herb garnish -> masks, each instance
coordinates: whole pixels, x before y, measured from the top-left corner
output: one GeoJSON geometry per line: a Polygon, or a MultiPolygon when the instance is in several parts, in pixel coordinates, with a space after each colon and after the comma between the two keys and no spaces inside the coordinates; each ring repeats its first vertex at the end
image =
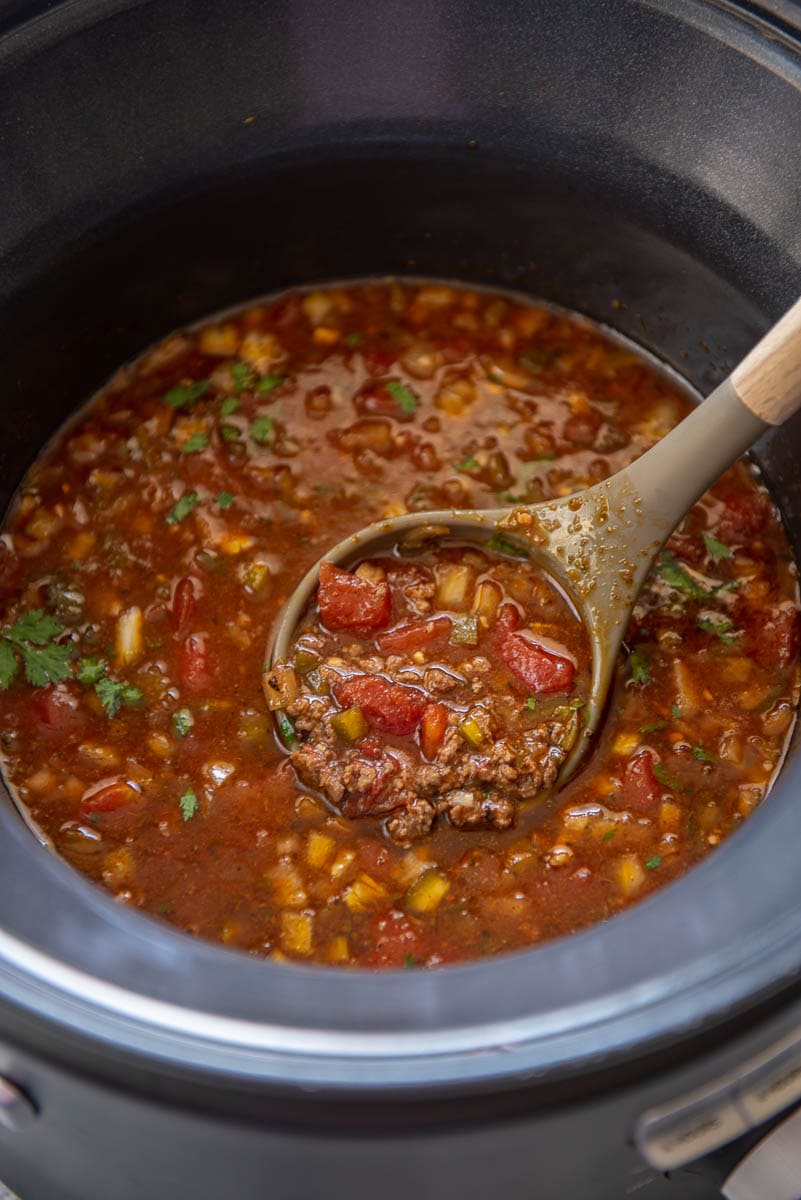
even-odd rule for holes
{"type": "Polygon", "coordinates": [[[639,728],[639,734],[648,734],[665,729],[668,724],[666,720],[658,720],[644,725],[639,728]]]}
{"type": "Polygon", "coordinates": [[[526,700],[525,704],[527,709],[531,711],[535,710],[537,706],[537,698],[533,696],[529,696],[526,700]]]}
{"type": "Polygon", "coordinates": [[[225,398],[220,406],[220,414],[223,416],[229,416],[236,412],[239,407],[239,401],[235,396],[230,396],[225,398]]]}
{"type": "Polygon", "coordinates": [[[77,678],[80,683],[86,686],[91,686],[97,683],[107,672],[108,668],[108,664],[107,660],[101,657],[86,657],[78,660],[77,668],[77,678]]]}
{"type": "Polygon", "coordinates": [[[274,437],[275,431],[274,421],[270,417],[264,416],[259,416],[251,424],[249,428],[250,435],[258,444],[263,445],[271,443],[274,437]]]}
{"type": "Polygon", "coordinates": [[[355,331],[348,334],[345,339],[345,344],[350,348],[354,348],[360,344],[363,339],[363,334],[357,331],[355,331]]]}
{"type": "Polygon", "coordinates": [[[692,752],[693,756],[697,761],[709,763],[714,762],[714,757],[699,744],[698,746],[692,746],[692,752]]]}
{"type": "Polygon", "coordinates": [[[177,386],[171,389],[164,395],[163,400],[167,405],[175,409],[187,407],[203,396],[210,386],[211,380],[196,381],[186,386],[177,386]]]}
{"type": "Polygon", "coordinates": [[[606,830],[602,836],[602,841],[606,842],[610,840],[617,832],[617,827],[606,830]]]}
{"type": "Polygon", "coordinates": [[[726,644],[731,644],[739,635],[739,631],[733,631],[734,627],[731,621],[723,616],[706,615],[698,618],[697,625],[700,629],[713,634],[726,644]]]}
{"type": "Polygon", "coordinates": [[[181,453],[185,454],[198,453],[207,447],[209,443],[209,437],[205,432],[199,431],[192,435],[185,441],[181,447],[181,453]]]}
{"type": "Polygon", "coordinates": [[[500,534],[495,532],[486,544],[487,548],[498,553],[520,558],[529,558],[528,550],[509,541],[500,534]]]}
{"type": "Polygon", "coordinates": [[[417,961],[414,955],[410,953],[404,954],[404,968],[408,969],[413,968],[417,965],[417,961]]]}
{"type": "Polygon", "coordinates": [[[416,410],[418,402],[414,394],[409,387],[399,381],[393,380],[386,384],[387,389],[402,411],[406,415],[412,415],[416,410]]]}
{"type": "Polygon", "coordinates": [[[17,675],[21,658],[27,682],[35,686],[43,686],[60,682],[72,674],[70,661],[74,650],[70,643],[59,644],[57,640],[64,632],[62,625],[53,617],[45,614],[41,608],[22,615],[10,626],[4,626],[0,632],[0,689],[6,689],[17,675]]]}
{"type": "Polygon", "coordinates": [[[217,504],[222,509],[227,509],[235,502],[235,495],[229,492],[223,491],[217,495],[217,504]]]}
{"type": "Polygon", "coordinates": [[[659,558],[658,567],[659,572],[666,583],[677,590],[691,597],[700,598],[708,595],[707,591],[696,582],[679,562],[671,551],[663,551],[659,558]]]}
{"type": "Polygon", "coordinates": [[[673,790],[682,790],[677,780],[668,772],[663,763],[657,761],[654,765],[654,772],[656,777],[664,786],[673,790]]]}
{"type": "Polygon", "coordinates": [[[662,856],[657,854],[653,856],[648,860],[647,860],[645,865],[648,870],[653,870],[659,867],[662,862],[662,856]]]}
{"type": "Polygon", "coordinates": [[[103,676],[95,683],[94,689],[108,716],[114,718],[122,706],[133,706],[139,703],[143,697],[142,689],[107,676],[103,676]]]}
{"type": "Polygon", "coordinates": [[[635,649],[630,653],[629,660],[632,681],[636,684],[645,686],[651,683],[650,667],[646,658],[640,651],[635,649]]]}
{"type": "Polygon", "coordinates": [[[709,554],[716,559],[727,559],[732,557],[732,551],[730,547],[710,535],[703,533],[702,539],[709,554]]]}
{"type": "Polygon", "coordinates": [[[293,721],[283,713],[277,714],[277,721],[281,738],[285,745],[289,748],[294,744],[296,737],[293,721]]]}
{"type": "Polygon", "coordinates": [[[224,441],[232,441],[238,439],[241,435],[240,429],[236,426],[228,424],[220,426],[220,434],[224,441]]]}
{"type": "Polygon", "coordinates": [[[175,525],[183,520],[190,514],[200,501],[198,493],[194,491],[189,491],[184,493],[171,509],[166,518],[167,525],[175,525]]]}
{"type": "Polygon", "coordinates": [[[673,717],[677,719],[681,719],[682,715],[681,710],[679,706],[674,704],[671,709],[673,717]]]}
{"type": "Polygon", "coordinates": [[[471,454],[466,457],[460,462],[456,464],[455,469],[460,472],[465,472],[473,470],[479,467],[479,463],[475,456],[471,454]]]}
{"type": "Polygon", "coordinates": [[[257,382],[255,389],[256,393],[260,395],[267,394],[281,385],[285,380],[284,376],[273,375],[261,377],[257,382]]]}
{"type": "MultiPolygon", "coordinates": [[[[236,362],[230,366],[230,373],[235,386],[235,390],[237,395],[244,390],[252,386],[255,378],[252,369],[248,363],[244,362],[236,362]]],[[[229,408],[229,412],[234,410],[229,408]]]]}
{"type": "Polygon", "coordinates": [[[173,728],[177,736],[182,739],[189,733],[194,724],[194,718],[189,708],[184,707],[175,711],[172,716],[172,722],[173,728]]]}
{"type": "Polygon", "coordinates": [[[196,813],[198,806],[198,801],[194,789],[190,786],[180,798],[179,804],[184,822],[189,821],[196,813]]]}

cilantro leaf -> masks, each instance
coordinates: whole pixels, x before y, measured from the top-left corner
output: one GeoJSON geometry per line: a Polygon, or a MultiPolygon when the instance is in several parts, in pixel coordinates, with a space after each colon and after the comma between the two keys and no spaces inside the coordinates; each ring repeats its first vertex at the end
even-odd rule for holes
{"type": "Polygon", "coordinates": [[[78,664],[77,677],[79,682],[84,685],[94,685],[105,675],[108,669],[108,663],[103,657],[86,657],[79,659],[78,664]]]}
{"type": "Polygon", "coordinates": [[[409,969],[413,968],[417,966],[417,961],[414,955],[410,953],[404,954],[404,968],[409,969]]]}
{"type": "Polygon", "coordinates": [[[198,453],[207,447],[209,443],[209,437],[205,432],[199,431],[192,435],[185,441],[181,447],[181,453],[184,454],[198,453]]]}
{"type": "Polygon", "coordinates": [[[687,595],[694,598],[706,597],[708,594],[706,590],[698,584],[678,561],[673,553],[669,551],[663,551],[659,558],[658,569],[661,576],[670,586],[687,595]]]}
{"type": "Polygon", "coordinates": [[[166,521],[168,525],[173,525],[182,521],[190,514],[200,501],[198,493],[194,491],[189,491],[184,493],[180,499],[174,505],[166,517],[166,521]]]}
{"type": "Polygon", "coordinates": [[[657,854],[648,859],[645,865],[648,870],[653,870],[659,867],[662,862],[662,856],[657,854]]]}
{"type": "Polygon", "coordinates": [[[363,339],[363,334],[359,332],[355,331],[348,334],[345,339],[345,344],[350,348],[354,348],[360,344],[363,339]]]}
{"type": "Polygon", "coordinates": [[[37,609],[24,614],[11,626],[3,631],[3,635],[10,641],[16,644],[27,642],[37,645],[44,645],[64,632],[63,626],[53,617],[49,615],[45,615],[42,609],[37,609]]]}
{"type": "Polygon", "coordinates": [[[417,405],[417,399],[409,387],[397,380],[391,380],[386,385],[387,390],[397,403],[401,410],[406,415],[412,415],[416,411],[417,405]]]}
{"type": "Polygon", "coordinates": [[[195,814],[198,808],[198,801],[194,788],[190,786],[180,798],[179,802],[182,815],[184,822],[189,821],[195,814]]]}
{"type": "Polygon", "coordinates": [[[709,763],[714,762],[714,757],[707,751],[706,751],[702,745],[692,746],[692,752],[693,756],[697,761],[709,763]]]}
{"type": "Polygon", "coordinates": [[[14,653],[11,645],[6,641],[0,641],[0,689],[4,690],[9,687],[19,670],[19,665],[14,653]]]}
{"type": "Polygon", "coordinates": [[[639,733],[645,735],[662,730],[667,726],[667,720],[658,720],[644,725],[639,728],[639,733]]]}
{"type": "Polygon", "coordinates": [[[203,396],[210,386],[211,380],[196,381],[186,386],[175,386],[164,395],[163,400],[167,405],[175,409],[187,407],[203,396]]]}
{"type": "Polygon", "coordinates": [[[716,559],[727,559],[732,557],[732,551],[730,547],[710,535],[703,533],[702,538],[706,548],[710,555],[716,559]]]}
{"type": "Polygon", "coordinates": [[[259,416],[251,424],[249,428],[250,435],[258,444],[263,445],[271,443],[274,437],[275,429],[274,421],[269,416],[259,416]]]}
{"type": "Polygon", "coordinates": [[[529,558],[528,550],[516,544],[509,541],[500,534],[495,532],[486,543],[487,548],[498,553],[520,558],[529,558]]]}
{"type": "Polygon", "coordinates": [[[291,748],[296,739],[294,723],[286,714],[279,712],[277,715],[277,721],[281,738],[287,748],[291,748]]]}
{"type": "Polygon", "coordinates": [[[646,686],[651,682],[650,666],[644,655],[639,651],[635,649],[630,653],[629,660],[632,681],[636,684],[646,686]]]}
{"type": "Polygon", "coordinates": [[[679,706],[674,704],[671,709],[673,717],[677,719],[681,719],[682,715],[681,710],[679,706]]]}
{"type": "Polygon", "coordinates": [[[475,456],[471,454],[466,457],[460,462],[456,464],[455,469],[460,472],[468,472],[479,467],[479,463],[475,456]]]}
{"type": "Polygon", "coordinates": [[[104,676],[94,685],[94,689],[109,718],[115,717],[123,705],[130,706],[137,704],[143,697],[142,691],[133,685],[120,681],[108,676],[104,676]]]}
{"type": "Polygon", "coordinates": [[[228,416],[236,412],[239,407],[239,400],[233,396],[229,396],[224,399],[220,407],[220,412],[222,416],[228,416]]]}
{"type": "Polygon", "coordinates": [[[233,441],[237,439],[241,436],[241,432],[238,427],[230,424],[225,424],[220,427],[220,434],[224,441],[233,441]]]}
{"type": "Polygon", "coordinates": [[[272,375],[259,378],[255,390],[257,394],[262,395],[267,394],[280,386],[285,380],[284,376],[272,375]]]}
{"type": "MultiPolygon", "coordinates": [[[[252,387],[255,380],[254,374],[249,364],[245,362],[238,362],[231,365],[230,372],[237,394],[246,389],[252,387]]],[[[225,403],[222,410],[225,411],[225,403]]],[[[228,411],[234,411],[232,408],[228,411]]]]}
{"type": "Polygon", "coordinates": [[[740,631],[736,631],[731,621],[722,615],[707,615],[698,617],[697,624],[698,628],[715,635],[725,644],[730,644],[740,635],[740,631]]]}
{"type": "Polygon", "coordinates": [[[525,704],[527,709],[531,711],[535,711],[537,706],[537,698],[533,696],[529,696],[526,700],[525,704]]]}
{"type": "Polygon", "coordinates": [[[71,661],[73,647],[69,643],[61,645],[55,643],[45,646],[38,646],[22,643],[18,647],[22,657],[27,681],[34,686],[43,686],[57,683],[72,676],[71,661]]]}
{"type": "Polygon", "coordinates": [[[682,791],[681,787],[677,780],[669,773],[662,762],[656,762],[654,765],[654,773],[659,782],[669,789],[676,791],[682,791]]]}
{"type": "Polygon", "coordinates": [[[194,724],[194,718],[191,712],[188,708],[184,707],[175,711],[172,716],[172,723],[174,731],[179,738],[184,738],[190,731],[194,724]]]}
{"type": "Polygon", "coordinates": [[[217,503],[221,509],[228,509],[235,501],[235,495],[229,492],[221,491],[217,497],[217,503]]]}
{"type": "Polygon", "coordinates": [[[605,831],[602,837],[602,841],[605,842],[611,840],[612,836],[613,838],[617,832],[617,827],[605,831]]]}
{"type": "Polygon", "coordinates": [[[64,633],[63,626],[53,617],[44,613],[42,609],[36,609],[22,615],[11,625],[0,630],[0,688],[6,689],[19,672],[19,657],[22,661],[27,682],[36,687],[57,683],[72,676],[71,662],[73,647],[70,643],[60,644],[55,640],[64,633]]]}

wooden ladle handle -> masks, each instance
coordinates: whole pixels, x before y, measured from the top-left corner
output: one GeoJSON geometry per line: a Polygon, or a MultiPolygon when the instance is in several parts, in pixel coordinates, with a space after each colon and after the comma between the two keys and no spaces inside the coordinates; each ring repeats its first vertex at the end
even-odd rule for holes
{"type": "Polygon", "coordinates": [[[756,416],[771,425],[780,425],[801,406],[801,300],[800,298],[739,365],[731,375],[732,384],[740,399],[756,416]]]}

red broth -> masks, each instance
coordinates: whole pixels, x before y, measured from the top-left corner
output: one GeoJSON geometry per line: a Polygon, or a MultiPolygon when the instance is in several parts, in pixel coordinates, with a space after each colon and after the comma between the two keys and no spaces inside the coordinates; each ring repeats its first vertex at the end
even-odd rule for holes
{"type": "MultiPolygon", "coordinates": [[[[168,339],[118,374],[29,470],[0,542],[0,720],[6,777],[58,853],[117,898],[191,933],[276,958],[376,967],[434,965],[524,947],[605,919],[683,873],[737,827],[763,798],[780,763],[799,695],[796,568],[775,508],[751,466],[740,462],[696,505],[669,542],[637,605],[620,658],[608,721],[592,758],[563,791],[510,795],[494,780],[486,789],[510,819],[458,823],[446,805],[428,833],[392,837],[392,811],[356,815],[300,778],[278,736],[262,690],[262,653],[277,612],[299,579],[328,546],[383,515],[450,506],[486,507],[565,495],[621,468],[667,432],[688,408],[680,389],[635,352],[587,324],[514,297],[433,283],[369,282],[282,295],[168,339]]],[[[555,702],[511,676],[488,626],[474,656],[489,659],[493,693],[514,711],[514,735],[538,722],[528,706],[555,702]]],[[[501,553],[489,568],[532,639],[546,615],[533,609],[529,569],[501,553]]],[[[396,595],[396,617],[381,631],[316,648],[330,658],[343,643],[388,661],[377,639],[418,618],[396,595]]],[[[584,663],[576,641],[574,685],[558,699],[580,721],[584,663]]],[[[450,669],[464,648],[433,645],[416,666],[450,669]]],[[[421,722],[412,733],[377,733],[413,745],[427,762],[421,722]]],[[[500,740],[497,725],[482,733],[481,756],[500,740]]],[[[299,716],[296,750],[314,738],[299,716]]],[[[452,700],[469,717],[466,690],[452,700]]]]}

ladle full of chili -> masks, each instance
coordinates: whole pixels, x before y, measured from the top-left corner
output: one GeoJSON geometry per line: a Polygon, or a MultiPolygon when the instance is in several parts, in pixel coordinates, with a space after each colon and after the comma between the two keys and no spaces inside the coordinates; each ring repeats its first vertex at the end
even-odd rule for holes
{"type": "Polygon", "coordinates": [[[592,650],[592,680],[583,731],[562,765],[559,778],[563,783],[577,768],[601,720],[618,650],[637,596],[659,550],[691,506],[723,472],[769,428],[780,425],[801,407],[801,302],[800,298],[728,377],[672,431],[631,465],[593,487],[566,497],[535,504],[483,510],[448,510],[410,513],[376,522],[335,545],[308,571],[288,601],[267,658],[267,667],[287,656],[298,622],[318,584],[321,561],[344,565],[388,549],[402,541],[407,545],[447,537],[484,544],[499,533],[518,540],[541,571],[556,580],[573,602],[586,627],[592,650]]]}

